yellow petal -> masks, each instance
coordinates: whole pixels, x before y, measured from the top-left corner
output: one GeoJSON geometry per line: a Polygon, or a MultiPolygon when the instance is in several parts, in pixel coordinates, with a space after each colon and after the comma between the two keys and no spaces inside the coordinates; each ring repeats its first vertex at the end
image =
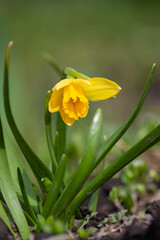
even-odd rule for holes
{"type": "Polygon", "coordinates": [[[69,126],[70,126],[74,123],[75,119],[73,118],[69,118],[67,114],[65,114],[63,110],[60,108],[59,111],[62,118],[62,119],[65,123],[66,124],[69,126]]]}
{"type": "Polygon", "coordinates": [[[57,91],[55,90],[54,90],[49,101],[48,106],[49,110],[51,113],[59,111],[60,106],[61,106],[63,94],[62,90],[57,91]]]}
{"type": "Polygon", "coordinates": [[[56,84],[52,90],[54,91],[55,90],[59,91],[58,90],[63,88],[71,84],[72,83],[73,83],[81,87],[89,85],[91,85],[91,84],[88,80],[80,79],[64,79],[62,80],[56,84]]]}
{"type": "Polygon", "coordinates": [[[104,100],[110,98],[114,96],[121,90],[120,86],[114,82],[110,80],[103,78],[91,78],[86,80],[92,84],[90,85],[84,85],[83,88],[84,94],[89,100],[93,101],[104,100]]]}
{"type": "Polygon", "coordinates": [[[62,80],[56,84],[52,90],[52,91],[57,90],[58,91],[60,89],[65,88],[63,87],[67,86],[72,83],[72,79],[64,79],[62,80]]]}

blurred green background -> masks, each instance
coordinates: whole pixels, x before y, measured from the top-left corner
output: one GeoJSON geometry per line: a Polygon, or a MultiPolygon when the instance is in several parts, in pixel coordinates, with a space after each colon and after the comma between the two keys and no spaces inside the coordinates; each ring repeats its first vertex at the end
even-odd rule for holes
{"type": "Polygon", "coordinates": [[[0,78],[3,79],[3,70],[4,58],[7,45],[10,40],[14,41],[11,53],[10,75],[11,95],[11,104],[15,119],[22,133],[33,148],[41,157],[42,159],[46,159],[47,150],[45,141],[44,122],[44,102],[46,93],[59,79],[52,69],[42,58],[42,53],[46,52],[54,56],[62,67],[71,67],[91,77],[105,77],[116,82],[122,87],[122,91],[118,94],[116,99],[98,102],[90,104],[90,110],[87,117],[75,123],[70,131],[77,131],[83,128],[86,129],[95,111],[98,107],[102,107],[104,115],[105,129],[111,130],[110,126],[114,123],[118,125],[122,123],[129,115],[138,101],[142,90],[153,63],[157,62],[157,67],[149,93],[143,109],[142,115],[146,112],[151,112],[160,118],[159,104],[160,99],[160,1],[100,0],[83,0],[79,1],[73,0],[52,0],[40,1],[22,0],[0,0],[0,78]]]}

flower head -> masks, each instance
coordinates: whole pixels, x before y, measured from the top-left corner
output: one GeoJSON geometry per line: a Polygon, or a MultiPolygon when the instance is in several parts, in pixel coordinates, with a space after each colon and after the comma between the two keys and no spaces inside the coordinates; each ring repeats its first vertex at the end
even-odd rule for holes
{"type": "Polygon", "coordinates": [[[67,125],[71,126],[74,122],[74,121],[79,119],[80,118],[78,117],[83,118],[87,115],[89,107],[89,100],[93,101],[104,100],[115,96],[121,89],[116,83],[107,79],[103,78],[90,78],[86,80],[82,79],[64,79],[59,82],[53,87],[52,92],[53,90],[48,106],[51,113],[59,111],[63,120],[67,125]]]}

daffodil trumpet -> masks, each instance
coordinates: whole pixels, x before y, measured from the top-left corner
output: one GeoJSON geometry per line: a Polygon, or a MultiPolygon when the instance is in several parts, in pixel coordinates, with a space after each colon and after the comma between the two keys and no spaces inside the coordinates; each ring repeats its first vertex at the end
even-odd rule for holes
{"type": "Polygon", "coordinates": [[[87,115],[89,107],[89,100],[92,101],[96,101],[108,99],[114,97],[121,89],[121,87],[116,83],[110,80],[104,78],[100,78],[96,77],[97,78],[79,79],[64,79],[59,82],[54,86],[52,90],[52,94],[48,104],[48,108],[51,113],[53,113],[59,111],[62,118],[65,123],[69,126],[73,124],[75,120],[79,120],[79,118],[83,118],[87,115]]]}

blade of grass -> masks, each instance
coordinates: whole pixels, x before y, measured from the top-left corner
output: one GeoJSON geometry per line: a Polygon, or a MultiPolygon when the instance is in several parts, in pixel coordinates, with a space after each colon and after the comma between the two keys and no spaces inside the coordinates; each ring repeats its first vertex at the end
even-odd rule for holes
{"type": "Polygon", "coordinates": [[[88,177],[90,173],[90,169],[92,169],[93,162],[95,155],[95,153],[100,142],[101,133],[102,127],[102,113],[101,109],[98,109],[93,119],[89,133],[86,146],[85,152],[83,157],[78,168],[73,176],[71,180],[62,193],[57,202],[53,211],[55,217],[58,217],[67,207],[75,196],[79,191],[81,187],[84,183],[88,177]]]}
{"type": "Polygon", "coordinates": [[[51,214],[56,201],[58,196],[60,192],[60,190],[63,184],[63,182],[66,166],[66,159],[65,155],[63,155],[60,163],[56,173],[55,176],[55,178],[52,185],[51,189],[48,193],[43,207],[43,211],[42,215],[46,218],[51,214]]]}
{"type": "Polygon", "coordinates": [[[32,185],[34,191],[36,196],[38,208],[40,214],[42,214],[43,207],[42,206],[42,202],[39,194],[35,186],[36,185],[32,185]]]}
{"type": "Polygon", "coordinates": [[[45,125],[46,137],[49,151],[51,159],[52,167],[52,172],[55,173],[58,166],[57,163],[54,149],[52,136],[51,121],[51,114],[48,110],[48,103],[51,96],[51,92],[49,91],[48,91],[45,102],[45,125]]]}
{"type": "Polygon", "coordinates": [[[1,105],[2,107],[1,112],[2,120],[3,132],[5,148],[7,156],[9,166],[11,174],[12,179],[14,184],[15,190],[19,196],[20,194],[21,196],[21,192],[17,177],[17,167],[19,167],[23,173],[23,177],[28,195],[30,203],[36,212],[38,211],[36,197],[34,192],[32,188],[32,184],[31,180],[36,181],[27,163],[19,151],[19,150],[16,145],[17,145],[8,125],[4,112],[3,105],[1,105]]]}
{"type": "Polygon", "coordinates": [[[65,217],[66,220],[69,220],[74,214],[74,213],[79,206],[90,196],[100,187],[117,173],[134,159],[160,141],[160,125],[159,125],[141,140],[126,152],[119,158],[115,161],[108,167],[104,170],[88,184],[82,189],[80,193],[76,196],[72,202],[66,210],[65,217]]]}
{"type": "Polygon", "coordinates": [[[23,177],[25,184],[27,193],[28,193],[30,203],[36,212],[38,210],[36,198],[34,192],[32,188],[32,181],[36,182],[36,180],[26,160],[25,160],[18,147],[14,137],[11,131],[6,118],[5,114],[3,96],[3,89],[2,85],[3,83],[4,82],[0,81],[0,112],[2,124],[4,141],[8,162],[11,174],[12,179],[14,184],[14,188],[18,195],[21,195],[21,191],[19,185],[17,177],[17,167],[19,167],[23,173],[23,177]]]}
{"type": "Polygon", "coordinates": [[[131,125],[136,118],[142,107],[148,92],[149,88],[152,78],[156,65],[157,64],[153,64],[153,65],[146,83],[142,94],[138,104],[135,109],[131,115],[123,125],[109,138],[108,139],[100,148],[98,152],[96,160],[92,170],[94,170],[98,164],[102,161],[104,157],[112,148],[116,143],[124,134],[131,125]]]}
{"type": "Polygon", "coordinates": [[[4,106],[5,112],[9,125],[16,140],[21,150],[24,155],[34,174],[40,186],[41,186],[41,179],[46,176],[52,181],[53,177],[53,175],[51,172],[45,165],[38,157],[33,151],[24,139],[21,134],[17,127],[12,114],[10,105],[9,96],[8,76],[9,68],[9,61],[10,49],[12,45],[12,42],[10,42],[7,50],[5,63],[4,82],[4,95],[3,93],[4,100],[4,106]]]}
{"type": "Polygon", "coordinates": [[[1,191],[6,203],[15,222],[21,235],[22,239],[28,239],[30,233],[28,225],[22,210],[15,191],[14,189],[14,185],[12,180],[9,168],[7,156],[6,155],[4,143],[2,131],[1,122],[0,123],[0,168],[0,187],[1,191]]]}
{"type": "Polygon", "coordinates": [[[35,223],[37,223],[37,218],[32,208],[28,199],[28,198],[25,187],[22,176],[20,169],[18,167],[17,171],[19,184],[21,189],[22,194],[24,202],[25,208],[27,211],[27,212],[31,218],[32,218],[35,223]]]}
{"type": "Polygon", "coordinates": [[[26,218],[29,225],[30,226],[36,226],[37,223],[33,220],[27,212],[23,210],[23,212],[26,218]]]}
{"type": "Polygon", "coordinates": [[[0,217],[9,229],[15,238],[16,236],[16,235],[11,226],[11,222],[4,208],[2,203],[1,202],[0,200],[0,217]]]}
{"type": "Polygon", "coordinates": [[[96,212],[97,210],[98,199],[99,197],[100,189],[98,189],[98,190],[94,192],[91,196],[88,207],[90,211],[96,212]]]}

